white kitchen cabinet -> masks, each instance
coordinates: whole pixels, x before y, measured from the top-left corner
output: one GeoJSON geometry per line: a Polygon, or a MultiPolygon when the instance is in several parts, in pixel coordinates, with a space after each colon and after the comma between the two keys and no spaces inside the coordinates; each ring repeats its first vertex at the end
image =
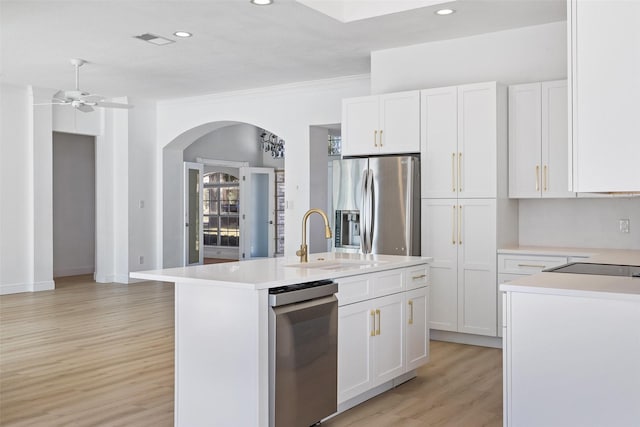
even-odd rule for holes
{"type": "Polygon", "coordinates": [[[419,91],[409,91],[381,95],[344,99],[342,103],[342,155],[357,155],[408,153],[415,153],[420,151],[420,96],[419,91]]]}
{"type": "Polygon", "coordinates": [[[406,330],[405,339],[405,364],[407,370],[415,369],[427,362],[429,358],[429,327],[428,323],[429,319],[429,287],[422,287],[405,293],[405,326],[406,330]]]}
{"type": "Polygon", "coordinates": [[[640,154],[640,127],[638,123],[640,88],[640,2],[615,0],[604,1],[570,0],[568,6],[569,69],[571,110],[570,143],[570,161],[572,166],[570,187],[576,192],[640,192],[640,172],[637,165],[640,154]]]}
{"type": "Polygon", "coordinates": [[[501,160],[506,154],[505,140],[506,88],[494,82],[490,82],[451,87],[431,89],[421,91],[421,192],[423,198],[478,198],[497,197],[502,189],[506,189],[506,185],[499,185],[502,175],[506,176],[506,163],[501,160]]]}
{"type": "Polygon", "coordinates": [[[434,257],[430,267],[430,280],[432,292],[430,315],[430,328],[434,329],[491,336],[496,336],[496,245],[498,233],[496,199],[422,199],[422,255],[434,257]]]}
{"type": "Polygon", "coordinates": [[[553,81],[509,86],[509,198],[534,198],[547,197],[563,198],[576,197],[575,193],[568,191],[568,161],[567,140],[568,136],[567,95],[567,80],[553,81]]]}
{"type": "Polygon", "coordinates": [[[387,384],[427,362],[429,353],[428,328],[429,313],[428,286],[430,270],[426,265],[412,267],[342,278],[338,280],[339,319],[338,326],[338,403],[342,404],[384,384],[387,384]]]}
{"type": "Polygon", "coordinates": [[[508,291],[506,295],[503,358],[504,404],[504,425],[521,427],[536,426],[637,426],[640,419],[640,366],[640,343],[638,326],[640,322],[640,300],[637,295],[581,291],[574,288],[569,292],[561,289],[508,291]]]}
{"type": "Polygon", "coordinates": [[[378,385],[398,377],[405,372],[404,341],[404,300],[403,293],[391,295],[344,306],[339,308],[338,337],[338,402],[341,403],[361,394],[378,385]]]}

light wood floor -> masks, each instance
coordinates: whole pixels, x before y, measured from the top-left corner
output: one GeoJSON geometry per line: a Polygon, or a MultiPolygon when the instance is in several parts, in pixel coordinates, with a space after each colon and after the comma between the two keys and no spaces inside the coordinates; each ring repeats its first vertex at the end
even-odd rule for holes
{"type": "MultiPolygon", "coordinates": [[[[55,291],[0,296],[0,426],[171,426],[173,422],[173,284],[150,282],[127,285],[93,283],[88,275],[57,279],[55,291]]],[[[418,377],[324,423],[325,427],[362,426],[499,426],[502,422],[501,351],[433,341],[431,362],[419,370],[418,377]]]]}

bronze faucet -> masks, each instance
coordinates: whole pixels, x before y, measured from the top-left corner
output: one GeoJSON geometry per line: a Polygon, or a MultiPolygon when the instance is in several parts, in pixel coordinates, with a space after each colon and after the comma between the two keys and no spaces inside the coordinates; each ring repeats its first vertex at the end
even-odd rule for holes
{"type": "Polygon", "coordinates": [[[314,208],[307,211],[303,217],[302,222],[302,244],[300,245],[300,249],[296,251],[296,255],[300,257],[300,262],[303,263],[308,262],[308,250],[306,242],[306,226],[308,217],[313,213],[317,213],[321,215],[324,221],[325,225],[325,238],[330,239],[332,236],[332,234],[328,219],[326,215],[322,210],[317,208],[314,208]]]}

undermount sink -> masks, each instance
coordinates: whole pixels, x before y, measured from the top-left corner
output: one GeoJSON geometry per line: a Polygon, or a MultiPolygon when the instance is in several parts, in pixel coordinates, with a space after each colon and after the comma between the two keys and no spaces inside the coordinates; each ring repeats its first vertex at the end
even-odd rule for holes
{"type": "Polygon", "coordinates": [[[305,269],[339,270],[357,269],[363,266],[374,266],[380,264],[380,261],[366,261],[360,260],[338,259],[333,259],[329,260],[318,260],[310,262],[285,265],[285,267],[291,267],[305,269]]]}

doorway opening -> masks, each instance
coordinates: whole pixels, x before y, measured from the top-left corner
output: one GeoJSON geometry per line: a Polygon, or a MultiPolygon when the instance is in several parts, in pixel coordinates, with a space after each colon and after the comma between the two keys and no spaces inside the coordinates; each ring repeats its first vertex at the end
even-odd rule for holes
{"type": "MultiPolygon", "coordinates": [[[[277,256],[277,249],[284,249],[284,213],[277,215],[279,207],[284,208],[284,167],[283,150],[272,150],[273,144],[266,144],[264,140],[265,130],[246,123],[226,122],[183,145],[181,154],[183,165],[183,198],[182,217],[184,221],[182,265],[204,264],[263,257],[277,256]]],[[[284,141],[275,136],[279,147],[283,147],[284,141]]],[[[165,218],[170,218],[166,209],[172,209],[165,204],[165,218]]]]}
{"type": "Polygon", "coordinates": [[[91,136],[58,132],[53,132],[52,206],[53,210],[53,278],[94,274],[95,269],[96,222],[95,165],[95,137],[91,136]]]}

